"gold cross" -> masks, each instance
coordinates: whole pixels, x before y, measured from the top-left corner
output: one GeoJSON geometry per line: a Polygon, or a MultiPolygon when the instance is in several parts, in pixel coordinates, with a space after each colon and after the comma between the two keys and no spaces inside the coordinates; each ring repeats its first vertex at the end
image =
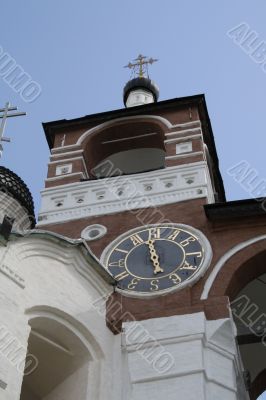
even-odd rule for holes
{"type": "Polygon", "coordinates": [[[143,77],[144,75],[145,70],[144,66],[146,66],[146,72],[147,70],[148,64],[152,64],[157,61],[159,60],[157,59],[149,58],[140,54],[137,58],[132,61],[134,61],[133,63],[129,62],[126,66],[123,67],[126,68],[133,69],[134,72],[137,72],[139,77],[143,77]]]}

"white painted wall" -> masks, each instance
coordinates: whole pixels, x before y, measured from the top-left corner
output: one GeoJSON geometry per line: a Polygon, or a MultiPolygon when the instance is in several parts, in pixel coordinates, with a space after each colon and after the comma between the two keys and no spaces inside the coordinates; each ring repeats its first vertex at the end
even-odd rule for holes
{"type": "MultiPolygon", "coordinates": [[[[80,250],[55,240],[27,237],[9,243],[7,248],[0,246],[0,264],[4,262],[13,271],[24,280],[24,289],[9,277],[0,272],[1,323],[21,347],[21,361],[25,357],[30,329],[28,321],[38,316],[43,316],[54,319],[63,324],[75,334],[87,348],[90,355],[89,369],[87,373],[88,385],[83,386],[82,390],[86,390],[86,394],[78,393],[78,387],[71,384],[73,380],[83,380],[86,373],[84,367],[77,371],[75,376],[70,377],[45,400],[73,399],[78,400],[89,399],[102,400],[119,399],[117,388],[105,384],[114,380],[115,371],[112,366],[116,365],[119,369],[119,361],[116,357],[121,357],[121,349],[119,336],[114,336],[106,326],[104,314],[98,313],[91,303],[112,290],[88,263],[82,255],[80,250]],[[71,393],[67,398],[63,393],[71,393]],[[70,386],[74,392],[70,392],[70,386]]],[[[23,361],[19,370],[17,363],[12,361],[14,354],[5,354],[1,348],[4,343],[1,339],[1,329],[0,332],[0,379],[8,385],[5,390],[0,388],[0,398],[4,400],[19,400],[23,371],[23,361]]],[[[121,383],[118,376],[118,387],[121,391],[121,383]]]]}
{"type": "Polygon", "coordinates": [[[57,387],[48,395],[42,400],[83,400],[87,399],[87,388],[89,383],[88,381],[89,375],[88,370],[88,366],[85,365],[78,370],[69,377],[57,387]]]}
{"type": "MultiPolygon", "coordinates": [[[[0,333],[0,379],[8,384],[5,390],[0,387],[0,398],[4,400],[19,400],[24,367],[18,369],[19,363],[25,357],[30,329],[28,323],[38,317],[50,318],[68,328],[86,347],[90,355],[89,362],[77,370],[42,400],[138,400],[142,399],[163,400],[245,400],[249,399],[244,387],[241,362],[235,343],[235,329],[230,319],[207,321],[203,313],[146,320],[140,323],[128,322],[123,325],[123,334],[114,336],[106,326],[104,300],[102,313],[91,304],[111,289],[82,255],[80,250],[57,238],[29,236],[9,242],[7,247],[0,247],[0,266],[4,263],[23,281],[14,279],[0,272],[1,323],[20,347],[19,357],[4,351],[4,343],[0,333]]],[[[61,342],[64,346],[64,336],[61,342]]]]}
{"type": "Polygon", "coordinates": [[[249,400],[242,377],[241,364],[235,342],[235,334],[232,322],[228,319],[209,321],[205,319],[204,313],[197,313],[188,315],[154,319],[143,321],[138,325],[133,322],[124,323],[124,349],[127,368],[131,383],[130,388],[125,399],[130,400],[148,399],[159,400],[165,399],[170,400],[229,400],[249,400]],[[173,361],[165,364],[165,369],[160,365],[159,358],[163,359],[162,355],[158,358],[160,352],[173,361]],[[143,351],[149,352],[149,348],[152,352],[149,358],[143,356],[143,351]],[[151,336],[145,338],[144,332],[151,336]]]}

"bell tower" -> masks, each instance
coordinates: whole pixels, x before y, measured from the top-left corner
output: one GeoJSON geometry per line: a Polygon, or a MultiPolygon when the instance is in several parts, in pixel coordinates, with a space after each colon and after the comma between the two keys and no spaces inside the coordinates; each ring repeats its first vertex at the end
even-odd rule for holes
{"type": "MultiPolygon", "coordinates": [[[[38,221],[35,226],[33,199],[25,183],[9,169],[0,166],[0,291],[2,320],[0,328],[0,397],[9,400],[58,400],[136,400],[145,399],[162,400],[256,400],[266,388],[266,311],[265,307],[266,257],[266,197],[226,202],[213,135],[204,94],[159,101],[159,89],[149,76],[147,68],[157,60],[140,55],[126,66],[133,72],[123,91],[124,108],[77,118],[46,122],[43,126],[51,153],[38,221]]],[[[10,140],[3,135],[7,118],[25,113],[15,113],[16,108],[7,103],[0,111],[0,143],[10,140]]],[[[230,168],[230,175],[240,180],[249,180],[249,171],[240,163],[230,168]]],[[[266,187],[263,181],[258,187],[266,187]]]]}
{"type": "Polygon", "coordinates": [[[148,76],[147,67],[157,60],[140,55],[134,61],[126,66],[133,70],[135,76],[124,86],[124,101],[126,108],[82,117],[77,119],[48,122],[43,124],[51,154],[45,188],[42,192],[42,203],[38,221],[38,228],[47,229],[75,238],[83,236],[87,239],[91,247],[99,257],[107,244],[126,228],[133,228],[139,225],[171,220],[174,214],[182,218],[188,211],[200,204],[205,204],[224,199],[224,190],[218,166],[218,161],[204,96],[200,95],[158,102],[159,90],[157,86],[148,76]],[[93,237],[89,237],[92,227],[93,237]]]}

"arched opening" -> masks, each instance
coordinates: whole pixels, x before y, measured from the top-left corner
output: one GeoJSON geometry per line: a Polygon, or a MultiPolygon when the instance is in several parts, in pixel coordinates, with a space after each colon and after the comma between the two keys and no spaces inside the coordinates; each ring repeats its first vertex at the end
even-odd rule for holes
{"type": "Polygon", "coordinates": [[[266,400],[266,391],[264,392],[259,396],[257,400],[266,400]]]}
{"type": "Polygon", "coordinates": [[[228,296],[230,301],[232,314],[234,319],[237,330],[237,340],[244,370],[246,386],[249,390],[250,400],[256,400],[266,391],[266,304],[265,300],[266,276],[266,243],[265,236],[260,236],[248,240],[236,246],[225,255],[221,259],[214,268],[215,274],[210,279],[207,286],[211,286],[207,298],[224,296],[228,296]]]}
{"type": "Polygon", "coordinates": [[[87,137],[82,145],[84,149],[84,157],[89,174],[91,178],[101,178],[118,175],[139,173],[164,168],[165,162],[164,130],[161,124],[152,120],[139,120],[121,121],[92,133],[87,137]]]}
{"type": "Polygon", "coordinates": [[[266,305],[265,300],[266,278],[266,272],[251,281],[243,288],[231,302],[231,308],[233,316],[237,329],[237,339],[244,368],[246,372],[247,379],[251,400],[256,400],[266,389],[266,305]]]}
{"type": "Polygon", "coordinates": [[[262,250],[248,259],[236,270],[230,283],[227,289],[231,304],[231,309],[237,330],[237,339],[245,373],[247,386],[249,390],[251,400],[256,400],[266,389],[266,304],[265,300],[266,278],[266,251],[262,250]]]}
{"type": "Polygon", "coordinates": [[[87,348],[81,340],[67,327],[56,320],[45,317],[36,317],[30,321],[31,331],[28,343],[28,353],[33,354],[36,358],[38,362],[37,368],[31,373],[24,375],[20,400],[56,400],[60,399],[69,400],[84,400],[86,396],[88,384],[89,364],[92,358],[87,348]]]}

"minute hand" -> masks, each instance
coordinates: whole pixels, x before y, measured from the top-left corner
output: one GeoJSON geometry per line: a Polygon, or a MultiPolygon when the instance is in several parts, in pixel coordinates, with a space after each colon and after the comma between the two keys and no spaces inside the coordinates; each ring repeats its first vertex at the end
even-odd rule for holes
{"type": "Polygon", "coordinates": [[[150,254],[150,258],[153,264],[154,268],[154,274],[157,274],[159,272],[163,272],[163,270],[160,266],[159,261],[159,256],[158,256],[154,247],[154,240],[149,240],[148,242],[150,254]]]}

